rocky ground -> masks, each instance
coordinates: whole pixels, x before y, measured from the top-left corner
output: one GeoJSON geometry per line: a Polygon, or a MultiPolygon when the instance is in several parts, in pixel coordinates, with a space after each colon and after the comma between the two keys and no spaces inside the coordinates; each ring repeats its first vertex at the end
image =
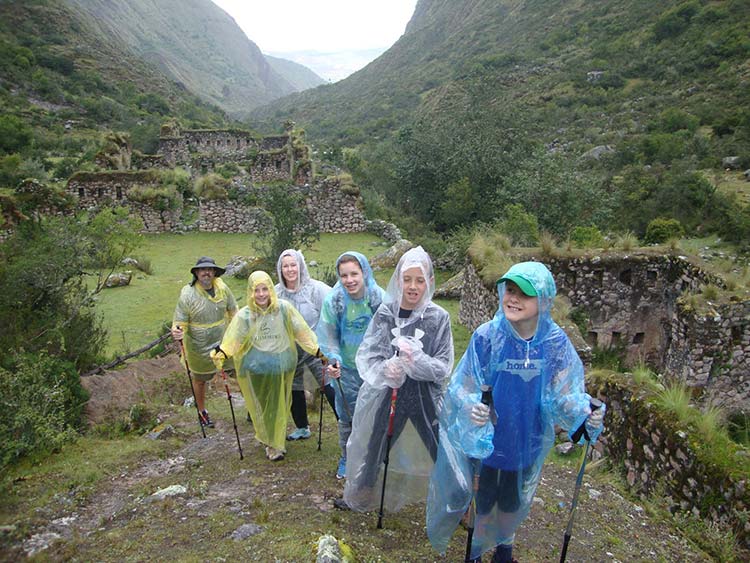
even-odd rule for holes
{"type": "MultiPolygon", "coordinates": [[[[333,500],[342,494],[342,483],[333,476],[338,455],[333,415],[325,413],[321,452],[317,448],[317,412],[310,410],[313,438],[288,444],[287,458],[277,463],[268,462],[246,419],[240,397],[233,398],[244,457],[241,461],[224,387],[216,384],[210,404],[218,423],[203,439],[195,421],[195,411],[180,405],[164,405],[159,413],[161,436],[127,436],[90,444],[85,441],[26,471],[18,469],[3,482],[4,503],[0,511],[0,559],[9,562],[23,559],[88,561],[155,560],[221,561],[239,557],[258,561],[315,561],[315,540],[327,533],[347,543],[359,561],[462,561],[466,533],[459,528],[444,558],[429,546],[424,529],[424,506],[416,506],[385,518],[384,530],[376,529],[377,515],[346,512],[333,508],[333,500]]],[[[606,462],[598,462],[584,480],[567,561],[711,561],[710,557],[686,539],[663,513],[625,498],[617,473],[604,469],[606,462]]],[[[558,561],[581,450],[576,450],[566,459],[561,457],[548,463],[530,515],[518,534],[515,555],[521,561],[558,561]]]]}

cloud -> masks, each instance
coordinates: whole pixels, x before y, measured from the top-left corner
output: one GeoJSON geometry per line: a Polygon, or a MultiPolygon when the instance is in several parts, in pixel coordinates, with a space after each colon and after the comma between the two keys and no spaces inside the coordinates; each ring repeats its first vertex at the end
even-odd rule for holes
{"type": "Polygon", "coordinates": [[[345,50],[329,52],[304,50],[296,51],[270,52],[269,55],[286,59],[305,65],[323,78],[332,82],[339,81],[365,66],[386,51],[387,47],[380,48],[345,50]]]}

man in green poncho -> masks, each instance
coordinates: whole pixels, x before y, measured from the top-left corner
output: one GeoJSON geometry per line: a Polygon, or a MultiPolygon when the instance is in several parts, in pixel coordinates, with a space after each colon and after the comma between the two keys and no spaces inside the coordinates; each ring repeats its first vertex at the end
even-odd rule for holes
{"type": "Polygon", "coordinates": [[[183,341],[186,358],[182,358],[183,365],[186,361],[192,375],[193,389],[198,409],[201,414],[201,423],[205,426],[214,426],[205,407],[206,383],[214,377],[216,369],[208,354],[220,343],[227,325],[238,309],[237,303],[230,289],[219,277],[226,271],[218,266],[211,257],[200,257],[191,271],[194,280],[183,287],[173,316],[172,335],[176,341],[183,341]]]}

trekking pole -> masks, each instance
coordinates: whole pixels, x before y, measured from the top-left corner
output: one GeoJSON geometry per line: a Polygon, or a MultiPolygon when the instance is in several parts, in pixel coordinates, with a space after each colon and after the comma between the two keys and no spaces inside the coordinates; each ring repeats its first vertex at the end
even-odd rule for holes
{"type": "Polygon", "coordinates": [[[323,412],[323,406],[325,391],[324,393],[325,385],[325,377],[327,362],[326,360],[322,360],[322,373],[320,391],[320,404],[319,427],[319,431],[318,444],[317,451],[321,451],[322,441],[323,412]]]}
{"type": "MultiPolygon", "coordinates": [[[[469,518],[467,528],[467,539],[465,555],[465,563],[472,561],[471,554],[471,548],[475,526],[476,512],[476,499],[478,492],[481,467],[481,459],[472,459],[473,480],[472,487],[472,495],[469,507],[469,518]]],[[[488,385],[481,385],[482,394],[481,399],[481,403],[491,407],[492,403],[492,387],[488,385]]]]}
{"type": "MultiPolygon", "coordinates": [[[[590,438],[586,429],[584,421],[571,437],[573,443],[577,443],[583,434],[585,441],[585,448],[576,480],[574,492],[568,521],[564,536],[564,541],[560,559],[560,563],[565,563],[568,546],[572,532],[576,507],[581,487],[590,445],[590,438]]],[[[602,406],[602,402],[595,398],[590,399],[590,407],[593,412],[602,406]]]]}
{"type": "Polygon", "coordinates": [[[184,344],[183,340],[179,340],[185,367],[190,384],[191,391],[193,396],[194,402],[198,416],[199,424],[202,434],[203,438],[206,438],[206,435],[204,427],[204,418],[198,406],[194,388],[193,383],[191,372],[189,367],[184,344]]]}
{"type": "MultiPolygon", "coordinates": [[[[352,417],[349,405],[344,392],[342,384],[340,380],[340,373],[339,377],[335,379],[342,397],[342,402],[347,416],[351,421],[352,417]]],[[[336,365],[333,366],[336,367],[336,365]]]]}
{"type": "Polygon", "coordinates": [[[223,368],[221,370],[221,374],[229,402],[233,423],[235,433],[237,441],[239,451],[240,459],[243,460],[243,453],[237,427],[234,410],[233,409],[232,397],[227,381],[227,377],[225,372],[223,368]]]}
{"type": "Polygon", "coordinates": [[[389,462],[389,456],[394,427],[395,410],[397,397],[398,388],[393,388],[391,393],[389,417],[386,441],[386,450],[384,462],[384,469],[379,512],[378,517],[377,528],[382,530],[382,525],[384,505],[384,498],[386,487],[386,481],[389,462]]]}

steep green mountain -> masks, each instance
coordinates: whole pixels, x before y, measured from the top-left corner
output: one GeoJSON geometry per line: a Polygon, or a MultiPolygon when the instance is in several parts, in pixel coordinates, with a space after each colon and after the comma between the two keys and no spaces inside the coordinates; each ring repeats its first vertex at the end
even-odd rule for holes
{"type": "Polygon", "coordinates": [[[87,15],[91,23],[101,34],[126,45],[134,55],[153,63],[167,75],[190,91],[226,110],[230,115],[241,116],[250,109],[297,90],[293,84],[272,67],[258,48],[244,33],[229,15],[209,0],[130,0],[126,2],[114,2],[106,0],[66,0],[67,4],[87,15]]]}
{"type": "Polygon", "coordinates": [[[607,2],[548,0],[420,0],[403,36],[382,56],[347,79],[280,99],[253,112],[253,123],[271,127],[288,118],[305,128],[309,136],[343,164],[340,147],[359,147],[357,153],[347,153],[354,177],[400,208],[443,230],[470,220],[499,220],[507,203],[522,205],[539,219],[540,226],[564,238],[576,222],[645,233],[646,224],[656,216],[676,217],[692,232],[734,222],[750,233],[746,202],[714,200],[715,175],[722,172],[724,156],[740,156],[734,166],[750,167],[750,3],[743,0],[716,1],[700,0],[614,0],[607,2]],[[712,227],[699,218],[719,208],[746,214],[740,218],[714,217],[712,227]],[[549,208],[575,210],[566,217],[554,217],[549,208]],[[555,184],[560,194],[539,194],[539,188],[555,184]],[[583,154],[596,147],[599,158],[579,160],[583,154]],[[580,208],[580,201],[602,204],[587,212],[580,208]]]}
{"type": "Polygon", "coordinates": [[[264,54],[264,56],[273,69],[288,82],[289,82],[296,91],[300,91],[312,88],[327,82],[306,66],[289,60],[264,54]]]}

